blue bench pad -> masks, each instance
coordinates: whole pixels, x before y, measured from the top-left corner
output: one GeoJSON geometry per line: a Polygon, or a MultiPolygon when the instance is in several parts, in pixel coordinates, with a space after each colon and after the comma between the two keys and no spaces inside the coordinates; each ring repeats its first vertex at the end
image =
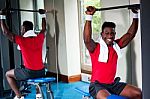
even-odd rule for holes
{"type": "Polygon", "coordinates": [[[28,79],[27,82],[42,83],[51,82],[51,81],[55,81],[57,79],[54,77],[47,77],[45,78],[40,78],[28,79]]]}

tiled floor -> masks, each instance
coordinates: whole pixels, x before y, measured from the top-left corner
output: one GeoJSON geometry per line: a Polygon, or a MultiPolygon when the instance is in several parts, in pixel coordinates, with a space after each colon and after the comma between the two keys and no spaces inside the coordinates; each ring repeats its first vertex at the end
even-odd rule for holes
{"type": "MultiPolygon", "coordinates": [[[[54,99],[82,99],[82,94],[76,91],[75,88],[77,87],[81,89],[82,87],[82,91],[84,88],[84,91],[88,89],[89,83],[87,83],[79,81],[80,82],[69,83],[59,82],[58,84],[54,82],[51,84],[51,87],[54,94],[54,99]]],[[[26,99],[35,99],[36,96],[34,95],[36,95],[35,86],[32,85],[32,86],[30,90],[32,92],[28,94],[25,98],[26,99]]],[[[8,97],[10,96],[10,92],[6,92],[8,93],[4,96],[6,97],[0,98],[1,99],[13,99],[12,97],[8,97]]],[[[42,89],[44,93],[44,96],[46,97],[46,89],[43,85],[42,89]]],[[[113,99],[117,99],[116,98],[116,96],[112,95],[114,98],[110,97],[113,99]]],[[[127,99],[125,98],[121,98],[117,96],[117,98],[118,99],[127,99]]],[[[44,99],[48,99],[46,98],[44,98],[44,99]]],[[[92,99],[91,97],[90,99],[92,99]]]]}
{"type": "MultiPolygon", "coordinates": [[[[87,84],[88,83],[82,82],[68,83],[59,82],[58,84],[56,83],[52,83],[51,86],[54,93],[54,99],[82,99],[82,96],[79,92],[75,91],[75,87],[83,86],[87,84]]],[[[25,97],[27,98],[24,99],[35,99],[35,88],[32,88],[32,93],[25,97]]],[[[43,88],[44,92],[46,91],[45,88],[43,88]]]]}

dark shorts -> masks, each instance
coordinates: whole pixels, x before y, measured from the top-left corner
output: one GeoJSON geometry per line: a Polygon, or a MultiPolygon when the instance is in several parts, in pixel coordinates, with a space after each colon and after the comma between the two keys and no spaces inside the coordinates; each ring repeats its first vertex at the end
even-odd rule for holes
{"type": "Polygon", "coordinates": [[[26,80],[32,78],[45,77],[45,68],[41,70],[32,70],[25,68],[18,68],[14,69],[14,74],[16,78],[16,80],[26,80]]]}
{"type": "Polygon", "coordinates": [[[100,82],[97,81],[90,83],[89,90],[89,92],[94,99],[96,99],[96,96],[99,91],[105,89],[111,94],[120,95],[120,94],[124,88],[127,84],[122,82],[116,81],[114,83],[110,84],[98,83],[100,82]]]}

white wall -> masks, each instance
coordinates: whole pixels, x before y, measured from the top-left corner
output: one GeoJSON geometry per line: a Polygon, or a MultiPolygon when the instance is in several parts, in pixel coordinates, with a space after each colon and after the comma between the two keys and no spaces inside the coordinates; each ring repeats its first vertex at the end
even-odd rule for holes
{"type": "MultiPolygon", "coordinates": [[[[49,53],[49,57],[48,62],[50,66],[48,67],[50,71],[56,72],[56,66],[58,66],[58,70],[60,74],[66,75],[68,76],[77,75],[81,73],[80,66],[80,55],[79,40],[79,36],[78,21],[77,2],[76,0],[54,0],[54,5],[57,12],[57,13],[54,14],[56,15],[54,18],[52,13],[48,14],[47,19],[49,30],[47,36],[47,44],[50,48],[49,53]],[[57,45],[55,48],[55,37],[56,36],[57,45]],[[56,19],[55,23],[54,19],[56,19]],[[54,28],[57,29],[55,31],[54,28]],[[56,65],[56,61],[58,61],[57,63],[56,65]],[[54,23],[55,25],[55,27],[54,27],[54,23]]],[[[45,9],[50,10],[54,9],[53,8],[53,0],[45,0],[45,9]]]]}
{"type": "Polygon", "coordinates": [[[80,68],[81,70],[80,65],[80,50],[79,46],[80,48],[79,41],[79,28],[78,24],[79,26],[78,19],[78,9],[77,0],[64,0],[65,14],[65,20],[66,32],[66,36],[67,52],[67,56],[68,70],[68,74],[69,76],[79,74],[81,73],[80,68]]]}
{"type": "MultiPolygon", "coordinates": [[[[139,20],[139,26],[137,34],[133,41],[132,43],[131,41],[131,49],[135,49],[133,50],[131,50],[132,60],[135,62],[133,63],[132,64],[132,71],[133,69],[132,73],[133,71],[132,76],[132,82],[133,84],[137,84],[141,89],[142,87],[142,62],[141,49],[142,51],[141,42],[141,26],[140,28],[141,24],[140,19],[139,20]],[[135,55],[134,53],[135,51],[135,55]]],[[[139,4],[140,2],[140,0],[130,0],[130,3],[133,4],[139,4]]],[[[132,19],[132,16],[129,17],[132,19]]],[[[139,18],[140,16],[140,15],[139,13],[139,18]]],[[[140,13],[140,9],[139,12],[140,13]]]]}
{"type": "Polygon", "coordinates": [[[49,67],[48,67],[50,71],[55,72],[56,72],[56,66],[58,66],[58,70],[60,73],[61,74],[68,74],[67,67],[67,63],[66,56],[67,58],[66,54],[67,56],[66,47],[66,37],[64,21],[64,4],[63,0],[55,0],[55,4],[54,5],[53,0],[45,0],[44,5],[45,3],[45,9],[49,10],[50,12],[53,8],[54,9],[58,12],[56,14],[55,12],[55,17],[54,17],[54,13],[48,13],[47,16],[48,31],[47,34],[47,46],[49,46],[49,52],[48,57],[49,55],[48,61],[49,67]]]}
{"type": "MultiPolygon", "coordinates": [[[[124,48],[122,52],[123,52],[123,57],[119,60],[118,65],[117,76],[120,76],[122,79],[122,81],[127,81],[129,83],[136,85],[141,88],[142,87],[142,83],[141,64],[141,41],[140,28],[139,26],[138,32],[136,36],[132,42],[125,48],[124,48]]],[[[114,10],[106,11],[102,12],[102,20],[105,21],[112,21],[116,23],[117,38],[121,37],[122,35],[126,33],[132,21],[132,12],[127,9],[118,9],[114,10]]],[[[108,7],[124,5],[128,5],[129,3],[129,1],[127,0],[101,0],[102,2],[102,7],[108,7]]],[[[131,4],[136,3],[140,2],[139,1],[135,0],[134,1],[132,0],[131,4]]],[[[140,24],[139,25],[140,27],[140,24]]]]}

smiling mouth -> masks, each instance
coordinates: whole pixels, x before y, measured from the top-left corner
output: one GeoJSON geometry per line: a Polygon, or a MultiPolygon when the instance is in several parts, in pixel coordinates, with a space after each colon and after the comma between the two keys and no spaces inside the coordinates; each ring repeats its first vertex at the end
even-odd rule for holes
{"type": "Polygon", "coordinates": [[[114,40],[112,39],[107,39],[107,41],[112,42],[114,40]]]}

